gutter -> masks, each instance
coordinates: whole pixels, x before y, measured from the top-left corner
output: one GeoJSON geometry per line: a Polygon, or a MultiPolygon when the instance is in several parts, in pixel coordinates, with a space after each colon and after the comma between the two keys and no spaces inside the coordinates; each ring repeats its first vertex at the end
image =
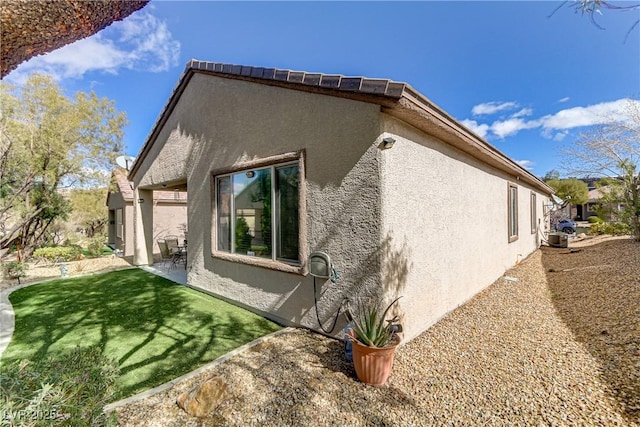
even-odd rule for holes
{"type": "Polygon", "coordinates": [[[398,105],[391,108],[382,108],[386,113],[402,120],[428,134],[437,137],[452,146],[485,163],[511,175],[518,181],[524,182],[550,196],[555,191],[534,175],[496,148],[465,127],[446,112],[414,89],[408,84],[398,105]]]}

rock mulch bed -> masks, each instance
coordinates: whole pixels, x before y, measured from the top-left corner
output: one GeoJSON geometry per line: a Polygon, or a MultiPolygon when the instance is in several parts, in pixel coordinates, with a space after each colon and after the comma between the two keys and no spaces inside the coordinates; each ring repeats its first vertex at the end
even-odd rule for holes
{"type": "Polygon", "coordinates": [[[628,240],[618,240],[583,248],[578,252],[547,248],[537,252],[505,274],[518,281],[500,280],[411,342],[399,348],[393,373],[387,385],[378,389],[357,382],[352,366],[345,359],[341,342],[302,330],[279,335],[157,395],[117,409],[121,425],[154,426],[201,426],[208,425],[248,426],[345,425],[349,426],[462,425],[640,425],[638,408],[640,360],[638,320],[640,245],[628,240]],[[178,396],[215,375],[227,384],[221,404],[205,418],[188,417],[176,404],[178,396]]]}
{"type": "MultiPolygon", "coordinates": [[[[82,260],[66,262],[68,277],[83,275],[131,267],[131,264],[123,258],[112,256],[107,256],[98,258],[89,258],[82,260]]],[[[30,263],[27,272],[27,276],[20,280],[21,283],[29,283],[51,279],[61,278],[60,264],[48,264],[42,263],[38,264],[30,263]]],[[[17,280],[7,280],[0,276],[0,291],[18,285],[17,280]]]]}
{"type": "Polygon", "coordinates": [[[627,418],[640,425],[640,243],[626,239],[614,241],[606,241],[596,245],[572,250],[545,249],[542,258],[547,274],[548,284],[557,313],[574,335],[574,339],[599,363],[599,378],[606,384],[609,394],[614,396],[618,408],[627,418]]]}

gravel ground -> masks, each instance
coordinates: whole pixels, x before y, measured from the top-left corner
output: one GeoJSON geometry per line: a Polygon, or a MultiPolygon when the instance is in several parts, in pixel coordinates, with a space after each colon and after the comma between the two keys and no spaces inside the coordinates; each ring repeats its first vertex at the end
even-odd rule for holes
{"type": "Polygon", "coordinates": [[[277,336],[161,393],[118,409],[120,425],[155,426],[318,426],[505,425],[640,425],[640,311],[640,245],[627,239],[582,246],[579,251],[543,248],[505,274],[519,280],[514,282],[501,279],[418,337],[398,349],[393,373],[386,387],[374,388],[358,382],[351,365],[345,362],[340,342],[301,329],[277,336]],[[224,402],[209,417],[200,419],[187,416],[174,404],[179,394],[215,375],[223,378],[228,385],[224,402]]]}
{"type": "Polygon", "coordinates": [[[600,365],[599,377],[608,387],[608,393],[615,398],[619,411],[632,421],[640,425],[640,243],[627,239],[606,241],[590,247],[581,247],[571,251],[546,248],[543,252],[543,264],[547,273],[548,286],[558,315],[570,329],[576,341],[582,345],[600,365]]]}

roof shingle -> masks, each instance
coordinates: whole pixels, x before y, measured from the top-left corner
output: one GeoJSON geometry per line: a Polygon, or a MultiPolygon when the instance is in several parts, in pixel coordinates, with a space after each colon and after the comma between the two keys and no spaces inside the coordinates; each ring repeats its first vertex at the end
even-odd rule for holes
{"type": "Polygon", "coordinates": [[[398,99],[402,96],[406,84],[385,79],[377,79],[362,77],[350,77],[339,75],[330,75],[319,73],[311,73],[290,70],[216,63],[196,60],[192,60],[187,64],[187,69],[211,72],[217,74],[224,74],[228,76],[248,77],[253,79],[268,80],[334,89],[341,91],[372,94],[398,99]]]}

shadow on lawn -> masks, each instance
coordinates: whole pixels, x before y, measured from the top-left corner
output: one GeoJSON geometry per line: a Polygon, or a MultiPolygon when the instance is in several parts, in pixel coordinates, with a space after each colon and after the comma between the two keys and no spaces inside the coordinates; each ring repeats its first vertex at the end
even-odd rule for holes
{"type": "Polygon", "coordinates": [[[44,283],[19,290],[11,294],[10,298],[16,312],[16,328],[13,341],[3,356],[3,360],[23,358],[40,359],[49,354],[61,353],[77,346],[99,345],[104,355],[115,358],[121,370],[117,398],[124,397],[168,381],[218,357],[237,346],[278,328],[271,322],[253,315],[245,315],[243,311],[197,292],[141,270],[124,270],[95,276],[44,283]]]}
{"type": "Polygon", "coordinates": [[[616,401],[624,417],[634,423],[640,423],[640,373],[637,368],[640,354],[640,291],[637,267],[640,263],[640,245],[630,240],[615,240],[584,248],[579,252],[570,253],[565,249],[544,248],[542,258],[552,299],[558,313],[576,337],[599,363],[601,367],[600,377],[608,386],[608,391],[616,401]]]}

